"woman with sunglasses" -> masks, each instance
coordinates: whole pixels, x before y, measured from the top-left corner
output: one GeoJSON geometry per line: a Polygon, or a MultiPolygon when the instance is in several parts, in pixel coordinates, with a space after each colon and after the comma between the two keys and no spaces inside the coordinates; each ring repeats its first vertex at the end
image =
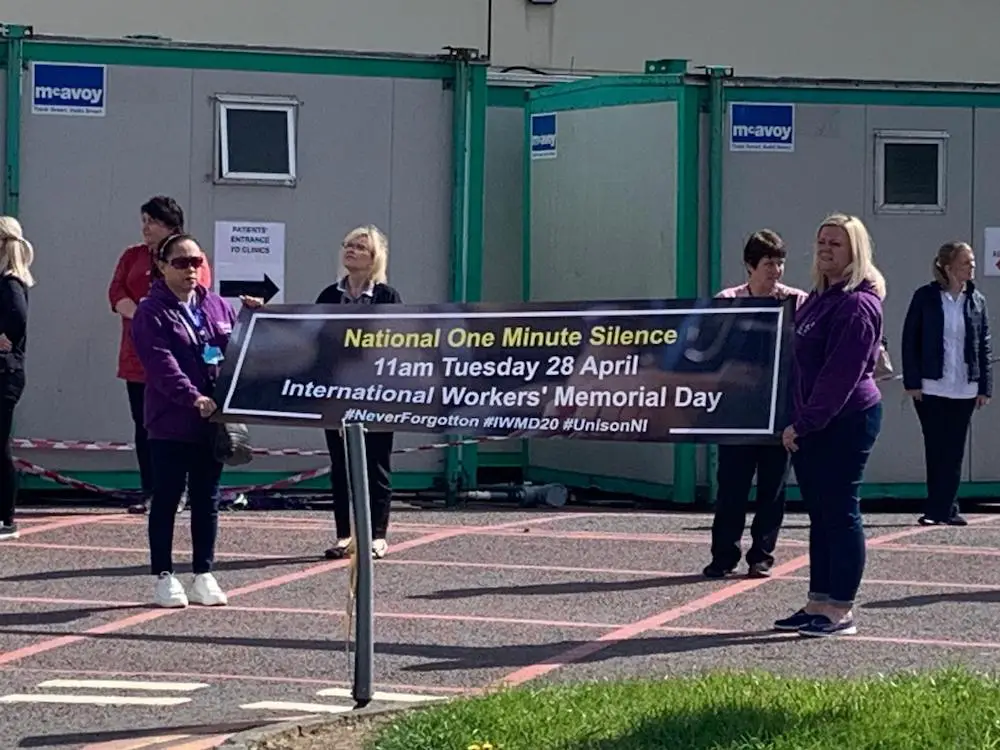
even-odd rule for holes
{"type": "Polygon", "coordinates": [[[237,317],[230,304],[199,282],[199,273],[208,263],[197,241],[186,234],[166,237],[158,246],[150,294],[141,301],[132,320],[132,339],[147,378],[143,422],[148,433],[153,484],[148,523],[152,575],[156,576],[154,602],[160,607],[185,607],[190,602],[210,606],[227,604],[227,598],[212,574],[218,526],[219,487],[223,466],[213,455],[213,425],[207,420],[217,409],[211,395],[237,317]],[[193,584],[188,594],[174,574],[172,549],[175,515],[186,482],[191,521],[193,584]]]}

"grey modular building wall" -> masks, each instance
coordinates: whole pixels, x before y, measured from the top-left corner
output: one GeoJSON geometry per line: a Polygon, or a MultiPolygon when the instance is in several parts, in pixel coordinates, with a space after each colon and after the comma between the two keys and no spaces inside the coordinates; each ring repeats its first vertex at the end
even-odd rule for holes
{"type": "MultiPolygon", "coordinates": [[[[34,39],[24,43],[26,66],[35,60],[106,65],[105,110],[102,117],[33,112],[30,77],[26,74],[21,109],[19,216],[37,249],[29,331],[31,384],[17,413],[17,436],[62,440],[131,441],[132,430],[124,384],[115,378],[120,324],[106,297],[113,268],[124,247],[141,241],[139,206],[153,194],[173,195],[185,209],[188,230],[200,239],[217,271],[218,249],[212,245],[216,221],[282,222],[285,226],[283,302],[309,302],[337,276],[339,244],[346,231],[371,222],[386,230],[390,241],[389,280],[409,303],[475,300],[479,278],[462,278],[467,267],[454,268],[455,258],[481,257],[481,226],[455,228],[454,217],[481,213],[481,148],[469,134],[485,117],[485,65],[446,57],[372,56],[259,50],[34,39]],[[219,101],[228,97],[293,100],[297,175],[285,184],[227,183],[219,179],[219,101]],[[474,71],[461,91],[469,117],[457,125],[452,115],[460,67],[474,71]],[[456,127],[464,127],[462,148],[456,148],[456,127]]],[[[34,451],[27,459],[60,472],[120,477],[136,468],[132,454],[119,452],[34,451]]],[[[393,465],[405,485],[431,486],[444,472],[444,450],[397,455],[393,465]]],[[[260,448],[321,450],[325,447],[320,430],[256,427],[253,440],[260,448]]],[[[300,471],[322,465],[323,458],[259,457],[246,470],[252,475],[300,471]]],[[[399,434],[397,449],[440,442],[440,435],[399,434]]],[[[242,471],[231,470],[227,483],[255,481],[238,478],[242,471]]]]}

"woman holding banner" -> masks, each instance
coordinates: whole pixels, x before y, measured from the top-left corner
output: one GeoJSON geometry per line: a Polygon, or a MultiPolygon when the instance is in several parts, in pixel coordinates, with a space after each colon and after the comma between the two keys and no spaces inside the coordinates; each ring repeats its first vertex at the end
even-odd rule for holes
{"type": "MultiPolygon", "coordinates": [[[[384,233],[373,225],[366,225],[350,231],[341,243],[340,263],[341,271],[339,280],[325,288],[316,299],[316,304],[382,305],[403,303],[399,292],[387,283],[388,241],[384,233]]],[[[392,492],[391,477],[391,460],[394,434],[388,431],[367,431],[365,437],[367,471],[369,477],[370,503],[372,518],[373,558],[383,558],[389,549],[386,539],[389,522],[392,492]]],[[[330,457],[336,541],[325,553],[326,559],[339,559],[351,554],[351,512],[344,441],[340,430],[324,430],[330,457]]],[[[241,297],[241,303],[252,308],[262,307],[263,299],[251,297],[241,297]]]]}
{"type": "Polygon", "coordinates": [[[155,279],[147,296],[139,303],[130,327],[137,355],[147,376],[143,422],[148,432],[154,490],[148,516],[151,574],[157,577],[153,599],[159,607],[186,607],[189,601],[206,606],[226,605],[228,600],[212,573],[218,527],[219,486],[223,467],[214,450],[215,427],[207,419],[218,409],[211,396],[236,319],[231,305],[199,282],[200,272],[207,260],[198,243],[189,235],[179,234],[166,237],[157,248],[155,279]],[[172,555],[175,516],[186,482],[189,496],[194,582],[188,594],[174,575],[172,555]]]}
{"type": "MultiPolygon", "coordinates": [[[[745,527],[750,488],[756,475],[756,509],[751,528],[752,544],[745,557],[750,577],[768,577],[774,562],[773,555],[784,516],[785,487],[789,466],[789,454],[781,444],[763,445],[720,445],[718,451],[718,492],[712,530],[711,562],[702,571],[707,578],[721,578],[733,573],[742,555],[740,541],[745,527]]],[[[743,260],[748,276],[747,283],[725,289],[715,296],[722,298],[771,297],[780,299],[795,298],[798,307],[807,297],[804,291],[780,283],[787,253],[782,238],[775,232],[765,229],[752,234],[744,247],[743,260]]]]}
{"type": "Polygon", "coordinates": [[[863,223],[857,217],[835,214],[824,220],[818,229],[813,264],[813,290],[797,315],[794,349],[793,422],[782,433],[783,444],[790,451],[803,500],[810,515],[810,582],[807,605],[789,617],[774,622],[775,629],[812,637],[856,634],[853,608],[866,563],[866,545],[860,508],[859,490],[867,462],[881,428],[882,412],[881,395],[873,377],[881,351],[883,322],[882,301],[887,293],[884,278],[874,263],[871,239],[863,223]]]}
{"type": "Polygon", "coordinates": [[[963,242],[948,242],[939,248],[932,267],[934,280],[914,291],[905,320],[902,339],[904,388],[912,399],[922,428],[925,450],[927,493],[925,511],[918,521],[923,525],[944,524],[964,527],[968,523],[960,514],[957,496],[970,424],[974,411],[988,404],[992,393],[991,333],[986,299],[974,285],[975,256],[971,247],[963,242]]]}
{"type": "MultiPolygon", "coordinates": [[[[141,206],[140,211],[143,242],[126,248],[116,264],[108,291],[111,309],[121,317],[121,331],[118,360],[117,377],[125,381],[134,428],[134,439],[140,474],[142,501],[128,508],[131,513],[143,513],[147,511],[153,489],[147,433],[143,423],[145,376],[142,365],[136,353],[131,334],[132,319],[141,300],[150,293],[151,273],[155,265],[155,248],[169,235],[184,232],[184,211],[175,199],[165,196],[155,196],[141,206]]],[[[206,263],[199,270],[199,281],[206,289],[211,287],[211,266],[206,263]]]]}

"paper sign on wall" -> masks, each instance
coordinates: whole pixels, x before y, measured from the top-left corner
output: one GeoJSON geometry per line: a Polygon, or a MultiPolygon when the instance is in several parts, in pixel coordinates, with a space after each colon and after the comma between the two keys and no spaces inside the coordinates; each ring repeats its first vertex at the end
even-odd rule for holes
{"type": "Polygon", "coordinates": [[[731,103],[730,108],[730,151],[772,151],[793,152],[795,139],[795,104],[749,103],[731,103]]]}
{"type": "Polygon", "coordinates": [[[51,114],[85,116],[102,116],[106,115],[107,68],[103,65],[51,63],[45,62],[31,62],[31,98],[33,114],[51,114]]]}
{"type": "Polygon", "coordinates": [[[984,249],[983,274],[987,276],[1000,276],[1000,227],[989,227],[985,228],[984,249]]]}
{"type": "Polygon", "coordinates": [[[282,303],[285,283],[285,223],[242,221],[216,221],[215,228],[214,258],[215,262],[214,284],[216,290],[222,297],[234,300],[243,295],[263,298],[267,302],[282,303]]]}
{"type": "Polygon", "coordinates": [[[531,119],[531,160],[550,158],[555,158],[557,154],[557,113],[546,113],[544,114],[532,114],[531,119]]]}

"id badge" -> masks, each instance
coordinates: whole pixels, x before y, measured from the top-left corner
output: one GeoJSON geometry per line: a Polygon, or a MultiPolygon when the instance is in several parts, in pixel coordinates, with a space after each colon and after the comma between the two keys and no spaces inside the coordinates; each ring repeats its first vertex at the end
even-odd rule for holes
{"type": "Polygon", "coordinates": [[[203,359],[206,364],[213,365],[219,364],[223,359],[223,353],[219,347],[209,345],[205,344],[203,348],[203,359]]]}

